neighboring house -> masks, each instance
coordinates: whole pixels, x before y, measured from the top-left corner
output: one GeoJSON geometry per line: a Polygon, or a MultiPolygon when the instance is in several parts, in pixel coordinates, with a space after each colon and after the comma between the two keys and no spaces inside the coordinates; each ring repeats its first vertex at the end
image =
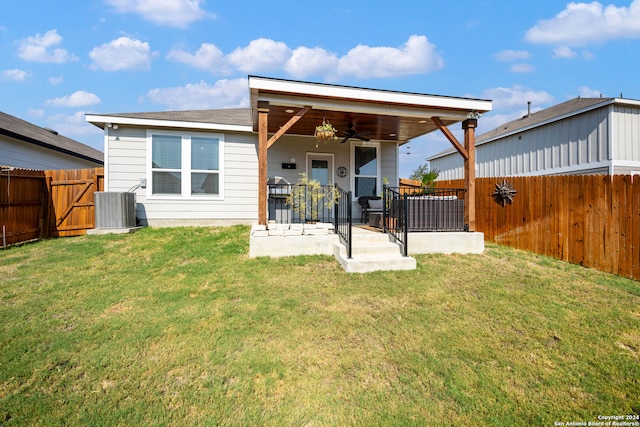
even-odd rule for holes
{"type": "Polygon", "coordinates": [[[352,206],[359,219],[358,197],[380,195],[385,177],[393,185],[398,186],[399,147],[412,139],[455,123],[465,122],[471,134],[476,124],[475,116],[491,109],[491,101],[368,89],[250,76],[249,80],[250,108],[237,109],[118,114],[90,114],[86,120],[105,130],[105,191],[116,192],[137,191],[137,216],[145,224],[160,226],[183,225],[221,225],[239,223],[267,223],[267,182],[269,178],[281,177],[294,184],[303,172],[325,184],[335,184],[352,193],[352,206]],[[338,139],[325,143],[314,139],[314,128],[326,119],[338,129],[338,139]]]}
{"type": "Polygon", "coordinates": [[[47,170],[73,169],[103,167],[103,153],[93,148],[59,134],[53,130],[40,127],[0,111],[0,165],[19,168],[47,170]]]}
{"type": "MultiPolygon", "coordinates": [[[[500,126],[493,130],[478,136],[476,142],[476,177],[521,176],[573,174],[640,174],[640,101],[620,98],[577,98],[528,115],[500,126]]],[[[428,158],[431,168],[440,170],[439,179],[461,179],[463,172],[462,162],[455,151],[448,150],[428,158]]]]}

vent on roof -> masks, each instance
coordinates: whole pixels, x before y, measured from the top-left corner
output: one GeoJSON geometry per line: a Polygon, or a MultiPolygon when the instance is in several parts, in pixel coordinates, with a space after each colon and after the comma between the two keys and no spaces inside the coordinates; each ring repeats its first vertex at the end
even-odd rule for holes
{"type": "Polygon", "coordinates": [[[55,135],[58,135],[58,132],[56,130],[46,127],[43,128],[43,129],[55,135]]]}

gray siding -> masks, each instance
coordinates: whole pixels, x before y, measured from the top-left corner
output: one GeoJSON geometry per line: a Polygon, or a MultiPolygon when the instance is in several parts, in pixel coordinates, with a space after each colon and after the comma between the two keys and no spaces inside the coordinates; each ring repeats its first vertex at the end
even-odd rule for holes
{"type": "MultiPolygon", "coordinates": [[[[558,174],[589,173],[596,171],[608,170],[611,154],[608,149],[609,122],[608,108],[603,108],[504,137],[496,140],[478,144],[476,148],[476,177],[516,176],[558,174]]],[[[440,179],[459,179],[463,177],[463,159],[456,153],[429,162],[432,168],[441,170],[440,179]]]]}
{"type": "MultiPolygon", "coordinates": [[[[334,182],[347,191],[351,190],[351,181],[353,174],[351,167],[352,145],[351,141],[342,144],[338,141],[325,143],[319,143],[317,148],[315,138],[309,137],[283,136],[268,150],[268,177],[279,176],[294,184],[299,178],[301,173],[306,171],[306,161],[308,153],[317,154],[333,154],[334,158],[333,171],[334,182]],[[336,171],[339,166],[345,166],[349,171],[346,177],[342,178],[337,176],[336,171]],[[282,163],[289,163],[295,158],[296,170],[282,169],[282,163]]],[[[396,143],[382,141],[380,145],[380,193],[383,178],[387,178],[391,186],[396,186],[398,182],[398,148],[396,143]]],[[[359,219],[360,213],[360,207],[355,199],[352,206],[355,218],[359,219]]]]}
{"type": "Polygon", "coordinates": [[[0,165],[39,170],[54,170],[73,169],[101,167],[103,165],[80,159],[76,157],[32,144],[4,136],[0,136],[0,165]]]}
{"type": "MultiPolygon", "coordinates": [[[[149,224],[167,224],[179,225],[215,223],[247,223],[257,219],[257,152],[256,148],[257,138],[251,134],[225,133],[224,138],[224,200],[199,200],[195,198],[164,199],[147,197],[147,189],[137,188],[136,192],[138,217],[146,219],[149,224]]],[[[108,191],[126,191],[139,184],[141,178],[147,178],[146,162],[147,158],[147,146],[146,129],[121,126],[117,131],[111,130],[108,143],[108,154],[106,159],[105,176],[108,191]]],[[[189,131],[192,135],[198,132],[189,131]]]]}
{"type": "Polygon", "coordinates": [[[613,145],[613,149],[616,160],[620,160],[640,162],[640,108],[619,105],[615,105],[613,111],[613,145]]]}

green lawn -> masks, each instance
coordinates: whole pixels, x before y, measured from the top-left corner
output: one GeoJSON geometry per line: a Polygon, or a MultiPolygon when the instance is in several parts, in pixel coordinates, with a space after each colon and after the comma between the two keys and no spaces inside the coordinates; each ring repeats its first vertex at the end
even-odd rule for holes
{"type": "Polygon", "coordinates": [[[248,227],[210,228],[146,229],[131,235],[93,236],[42,241],[0,251],[0,426],[47,425],[231,425],[312,426],[439,425],[552,426],[556,422],[598,422],[598,415],[640,415],[640,283],[508,248],[488,244],[484,255],[419,255],[417,271],[346,274],[331,257],[301,257],[276,260],[248,258],[248,227]]]}

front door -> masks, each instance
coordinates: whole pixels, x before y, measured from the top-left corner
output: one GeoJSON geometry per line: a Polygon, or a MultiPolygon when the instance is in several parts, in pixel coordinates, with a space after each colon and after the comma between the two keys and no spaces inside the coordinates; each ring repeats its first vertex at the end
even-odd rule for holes
{"type": "MultiPolygon", "coordinates": [[[[323,186],[333,185],[334,181],[333,174],[333,155],[325,153],[307,153],[307,175],[309,179],[317,181],[323,186]]],[[[333,209],[326,206],[324,198],[316,198],[317,205],[312,208],[316,213],[315,215],[319,221],[326,222],[333,222],[333,209]]]]}

